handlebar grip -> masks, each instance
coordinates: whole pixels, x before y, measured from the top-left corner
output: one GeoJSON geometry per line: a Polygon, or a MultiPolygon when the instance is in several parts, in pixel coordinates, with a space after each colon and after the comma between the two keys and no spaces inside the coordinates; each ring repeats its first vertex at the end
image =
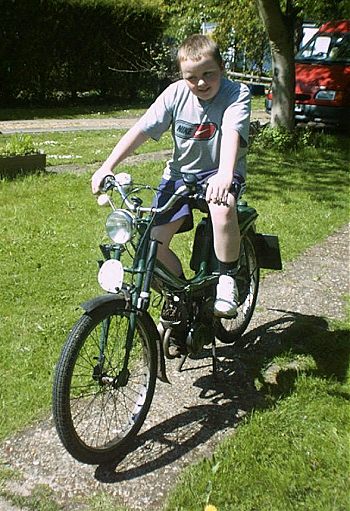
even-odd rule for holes
{"type": "Polygon", "coordinates": [[[100,187],[101,192],[105,193],[106,192],[114,186],[115,180],[115,176],[111,174],[104,177],[101,182],[100,187]]]}

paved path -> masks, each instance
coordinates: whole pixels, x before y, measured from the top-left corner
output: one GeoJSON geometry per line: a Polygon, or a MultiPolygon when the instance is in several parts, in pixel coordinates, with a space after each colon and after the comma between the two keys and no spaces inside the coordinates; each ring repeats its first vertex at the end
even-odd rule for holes
{"type": "Polygon", "coordinates": [[[0,121],[0,132],[4,134],[23,133],[47,132],[52,131],[66,131],[89,130],[122,129],[127,129],[134,125],[136,118],[91,118],[85,119],[40,119],[30,120],[8,121],[0,121]]]}
{"type": "MultiPolygon", "coordinates": [[[[204,457],[210,456],[218,443],[228,434],[232,434],[243,416],[250,412],[263,401],[263,394],[255,386],[256,378],[271,380],[271,371],[265,370],[274,356],[298,346],[309,333],[328,332],[330,344],[334,335],[329,328],[328,319],[344,317],[344,295],[349,294],[349,226],[345,226],[322,243],[308,250],[294,262],[286,265],[283,271],[272,273],[262,281],[257,308],[248,331],[244,337],[244,348],[234,350],[229,346],[219,345],[220,372],[216,382],[211,375],[209,354],[188,361],[183,372],[178,373],[172,363],[168,364],[171,386],[158,382],[155,397],[147,420],[132,451],[108,470],[79,464],[68,455],[59,442],[50,417],[7,440],[0,447],[0,457],[7,466],[19,472],[21,479],[7,482],[6,488],[11,494],[29,495],[38,484],[48,485],[64,511],[76,510],[73,499],[80,498],[87,499],[97,492],[103,491],[135,511],[146,509],[152,511],[160,509],[168,492],[175,484],[184,467],[204,457]]],[[[13,511],[4,500],[0,501],[0,511],[13,511]]],[[[272,370],[276,377],[276,366],[272,370]]]]}
{"type": "MultiPolygon", "coordinates": [[[[0,131],[2,134],[25,133],[56,131],[98,130],[113,129],[127,129],[133,126],[138,118],[102,118],[74,119],[38,119],[30,120],[8,121],[0,121],[0,131]]],[[[266,122],[269,120],[269,116],[262,110],[253,112],[251,119],[254,120],[260,120],[266,122]]]]}

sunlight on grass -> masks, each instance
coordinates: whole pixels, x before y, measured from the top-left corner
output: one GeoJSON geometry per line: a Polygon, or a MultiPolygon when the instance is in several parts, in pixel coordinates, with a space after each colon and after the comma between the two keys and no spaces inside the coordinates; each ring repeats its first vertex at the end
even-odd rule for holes
{"type": "MultiPolygon", "coordinates": [[[[348,415],[345,406],[349,391],[348,374],[349,353],[347,343],[350,324],[323,324],[322,329],[307,318],[304,322],[297,318],[279,354],[266,352],[263,359],[251,355],[246,360],[256,375],[254,386],[266,405],[266,409],[257,411],[237,428],[237,434],[220,448],[213,458],[190,470],[169,502],[168,511],[203,511],[205,504],[215,505],[219,511],[256,509],[270,511],[271,498],[276,504],[274,511],[294,511],[293,503],[308,511],[343,510],[346,491],[342,474],[347,474],[348,455],[346,451],[348,415]]],[[[108,210],[97,207],[96,200],[90,193],[90,172],[79,175],[67,174],[41,174],[10,181],[0,181],[0,228],[2,233],[0,291],[2,298],[0,309],[1,333],[0,354],[2,373],[0,385],[0,440],[47,413],[50,408],[52,377],[57,358],[69,330],[81,314],[80,303],[102,292],[97,283],[98,261],[101,257],[98,245],[105,238],[104,223],[108,210]]],[[[349,221],[348,156],[346,150],[317,150],[307,149],[295,154],[252,151],[249,157],[248,203],[258,209],[257,231],[279,235],[284,264],[349,221]]],[[[166,162],[157,161],[132,168],[134,181],[157,185],[166,162]]],[[[191,251],[193,233],[186,233],[175,238],[173,246],[183,261],[191,251]]],[[[99,134],[83,143],[96,149],[99,134]]],[[[115,144],[115,138],[107,138],[107,146],[115,144]]],[[[132,169],[120,165],[120,171],[132,169]]]]}
{"type": "MultiPolygon", "coordinates": [[[[350,320],[330,324],[323,331],[316,322],[312,330],[305,323],[295,348],[295,331],[290,339],[285,339],[286,356],[271,357],[270,364],[278,367],[279,377],[274,383],[269,382],[259,391],[276,398],[266,401],[267,410],[257,410],[245,419],[234,435],[223,442],[212,457],[186,470],[166,506],[166,511],[202,511],[208,499],[221,511],[258,509],[262,511],[292,511],[299,509],[325,511],[333,510],[344,511],[348,510],[349,429],[349,414],[347,403],[350,396],[349,351],[348,344],[350,325],[350,320]],[[332,345],[332,354],[327,350],[332,345]]],[[[262,381],[264,381],[264,368],[262,368],[262,381]]]]}
{"type": "MultiPolygon", "coordinates": [[[[125,132],[125,130],[105,130],[103,131],[77,131],[68,133],[64,132],[38,133],[33,133],[31,136],[36,148],[47,155],[47,166],[68,165],[74,164],[83,167],[83,166],[104,161],[125,132]]],[[[171,148],[171,136],[169,132],[164,134],[159,143],[152,140],[147,141],[135,154],[158,151],[164,149],[171,148]]],[[[15,135],[2,135],[0,142],[0,150],[7,145],[5,144],[15,135]]]]}
{"type": "MultiPolygon", "coordinates": [[[[3,241],[0,247],[1,267],[0,294],[7,299],[1,302],[2,342],[0,347],[3,375],[1,383],[0,437],[4,437],[15,429],[19,428],[48,408],[50,401],[52,372],[60,349],[70,327],[80,313],[77,309],[79,303],[100,292],[96,279],[97,271],[96,260],[101,258],[98,246],[104,235],[104,223],[107,210],[97,208],[95,199],[90,192],[90,173],[77,176],[70,174],[55,175],[45,174],[0,183],[0,223],[3,241]],[[18,414],[20,403],[22,412],[18,414]]],[[[279,234],[284,263],[298,255],[309,246],[325,237],[348,220],[347,173],[341,170],[336,156],[329,156],[326,168],[321,168],[321,159],[315,161],[311,170],[301,156],[288,159],[257,156],[251,154],[250,159],[250,185],[246,198],[260,213],[257,224],[258,231],[279,234]],[[332,182],[337,183],[330,194],[328,185],[332,182]]],[[[156,186],[161,176],[164,162],[141,165],[133,169],[135,182],[145,181],[156,186]]],[[[185,262],[192,247],[192,232],[175,238],[173,247],[185,262]]]]}

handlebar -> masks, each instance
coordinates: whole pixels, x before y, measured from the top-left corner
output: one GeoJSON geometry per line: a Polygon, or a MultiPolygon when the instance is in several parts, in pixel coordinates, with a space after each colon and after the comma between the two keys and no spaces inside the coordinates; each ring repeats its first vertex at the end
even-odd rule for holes
{"type": "Polygon", "coordinates": [[[134,212],[138,211],[142,213],[150,213],[157,214],[166,212],[182,197],[186,197],[197,200],[201,199],[205,199],[206,184],[199,184],[196,176],[192,174],[184,174],[183,177],[184,184],[179,187],[179,188],[162,207],[147,207],[141,206],[137,200],[130,199],[130,187],[132,184],[131,179],[127,182],[125,182],[125,178],[123,178],[125,184],[121,184],[118,180],[117,176],[107,176],[103,179],[100,189],[104,193],[110,190],[117,190],[123,200],[124,203],[130,211],[134,212]]]}

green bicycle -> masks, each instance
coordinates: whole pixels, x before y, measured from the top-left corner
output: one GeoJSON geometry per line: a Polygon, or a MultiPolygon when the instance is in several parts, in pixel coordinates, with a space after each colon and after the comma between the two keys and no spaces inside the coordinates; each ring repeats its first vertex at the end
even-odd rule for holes
{"type": "Polygon", "coordinates": [[[113,208],[106,221],[106,231],[112,243],[100,245],[105,260],[100,262],[98,279],[105,293],[82,304],[83,314],[70,331],[58,361],[53,384],[53,416],[58,434],[67,451],[80,462],[91,464],[103,464],[111,462],[128,446],[143,424],[152,401],[157,377],[167,383],[166,359],[179,358],[179,371],[188,355],[200,353],[204,346],[212,344],[213,370],[216,371],[215,341],[232,344],[239,340],[251,320],[258,295],[260,268],[282,269],[277,236],[256,234],[255,223],[258,212],[241,200],[237,205],[241,237],[240,255],[236,279],[240,304],[235,319],[216,318],[213,314],[216,286],[218,281],[217,262],[213,249],[212,226],[203,188],[197,182],[195,176],[183,174],[184,183],[161,209],[143,205],[142,191],[154,192],[149,185],[133,185],[130,179],[121,183],[118,178],[106,177],[104,184],[105,194],[99,197],[99,202],[108,204],[113,208]],[[151,238],[151,230],[156,212],[164,212],[171,208],[178,199],[184,196],[190,197],[192,206],[205,214],[197,225],[190,262],[194,275],[188,280],[178,278],[157,260],[157,241],[151,238]],[[160,297],[159,306],[163,299],[172,314],[156,326],[148,309],[154,297],[160,297]],[[114,194],[121,199],[121,208],[115,207],[114,194]]]}

